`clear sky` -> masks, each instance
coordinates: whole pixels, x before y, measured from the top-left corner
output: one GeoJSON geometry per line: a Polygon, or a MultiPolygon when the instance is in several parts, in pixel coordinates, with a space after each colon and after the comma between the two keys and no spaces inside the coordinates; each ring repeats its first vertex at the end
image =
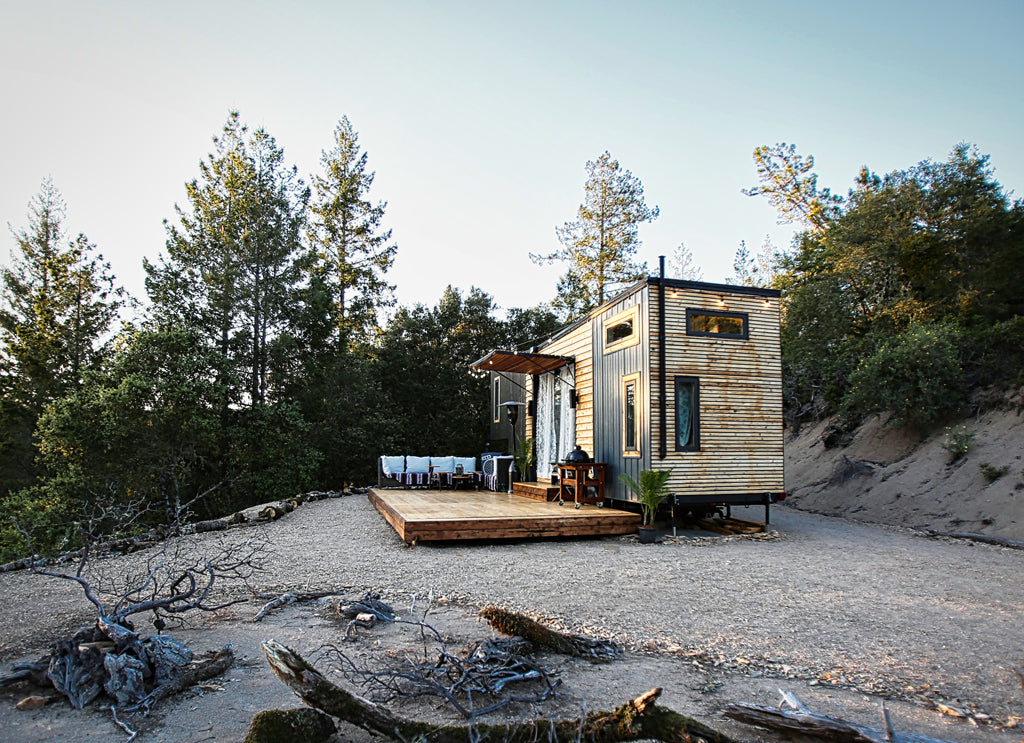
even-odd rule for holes
{"type": "MultiPolygon", "coordinates": [[[[799,153],[815,155],[819,182],[845,194],[862,164],[881,173],[946,156],[962,140],[991,155],[999,182],[1019,195],[1024,189],[1023,1],[832,2],[790,0],[717,2],[408,1],[112,1],[0,0],[0,143],[0,220],[17,230],[27,225],[27,203],[49,176],[67,200],[69,233],[86,232],[133,295],[144,299],[142,260],[164,250],[164,220],[173,214],[232,108],[252,127],[264,126],[308,181],[340,118],[347,114],[376,174],[372,198],[389,202],[385,219],[400,249],[390,279],[402,304],[435,303],[446,285],[483,288],[504,308],[552,300],[560,267],[532,265],[527,254],[556,250],[555,227],[573,218],[583,196],[586,163],[607,150],[644,183],[647,204],[660,206],[660,219],[641,228],[641,256],[655,273],[658,257],[685,241],[710,282],[725,279],[741,239],[754,251],[767,236],[786,246],[794,230],[778,224],[769,203],[740,194],[756,182],[751,152],[759,144],[796,143],[799,153]]],[[[6,233],[0,243],[0,260],[7,264],[14,240],[6,233]]]]}

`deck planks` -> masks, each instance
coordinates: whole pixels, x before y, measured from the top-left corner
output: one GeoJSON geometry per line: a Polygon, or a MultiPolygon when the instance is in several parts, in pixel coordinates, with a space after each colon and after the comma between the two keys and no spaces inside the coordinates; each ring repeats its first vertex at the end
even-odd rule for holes
{"type": "Polygon", "coordinates": [[[407,542],[505,539],[526,539],[569,536],[603,536],[635,533],[641,521],[640,515],[631,512],[588,505],[576,509],[569,503],[563,506],[511,494],[483,491],[370,489],[369,499],[403,540],[407,542]]]}

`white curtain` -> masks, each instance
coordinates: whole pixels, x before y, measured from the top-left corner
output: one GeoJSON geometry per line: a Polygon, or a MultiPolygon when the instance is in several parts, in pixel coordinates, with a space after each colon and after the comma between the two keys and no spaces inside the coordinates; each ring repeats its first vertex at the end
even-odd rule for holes
{"type": "Polygon", "coordinates": [[[559,439],[558,461],[562,461],[575,446],[575,408],[570,407],[570,396],[572,389],[567,378],[563,385],[561,398],[562,402],[561,417],[561,429],[559,439]]]}
{"type": "Polygon", "coordinates": [[[536,465],[538,478],[548,478],[552,473],[551,463],[561,461],[575,447],[575,411],[569,404],[571,387],[569,374],[564,370],[557,374],[544,374],[540,377],[535,422],[536,449],[537,453],[536,465]],[[557,384],[559,388],[559,415],[556,416],[555,404],[556,397],[555,390],[557,384]],[[554,429],[557,416],[559,425],[559,431],[554,429]]]}
{"type": "Polygon", "coordinates": [[[536,468],[538,477],[548,477],[550,473],[550,464],[556,457],[553,425],[554,377],[550,374],[544,374],[540,376],[535,421],[536,435],[536,468]]]}

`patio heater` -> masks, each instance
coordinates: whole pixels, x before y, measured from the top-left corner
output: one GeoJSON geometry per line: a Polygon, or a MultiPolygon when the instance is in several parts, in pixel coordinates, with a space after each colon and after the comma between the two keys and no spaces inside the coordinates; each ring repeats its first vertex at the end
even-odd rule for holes
{"type": "Polygon", "coordinates": [[[505,407],[511,428],[511,447],[512,459],[509,466],[508,476],[509,480],[508,487],[508,493],[513,493],[513,480],[516,473],[516,455],[517,451],[516,436],[516,425],[518,420],[521,407],[525,407],[525,403],[513,401],[508,401],[500,405],[500,407],[505,407]]]}

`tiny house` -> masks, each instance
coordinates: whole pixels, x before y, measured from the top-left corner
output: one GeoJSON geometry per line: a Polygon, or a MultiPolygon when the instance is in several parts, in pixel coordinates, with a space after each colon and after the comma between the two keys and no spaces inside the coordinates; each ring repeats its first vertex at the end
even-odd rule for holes
{"type": "Polygon", "coordinates": [[[525,350],[491,352],[472,366],[490,374],[492,439],[508,438],[510,424],[501,418],[501,403],[518,400],[527,404],[517,436],[534,437],[537,481],[557,479],[557,464],[577,445],[608,468],[605,497],[617,502],[636,500],[618,479],[620,472],[637,478],[641,469],[672,470],[669,485],[676,504],[696,512],[720,505],[770,504],[783,496],[783,429],[779,291],[766,289],[651,277],[638,282],[580,320],[525,350]]]}

